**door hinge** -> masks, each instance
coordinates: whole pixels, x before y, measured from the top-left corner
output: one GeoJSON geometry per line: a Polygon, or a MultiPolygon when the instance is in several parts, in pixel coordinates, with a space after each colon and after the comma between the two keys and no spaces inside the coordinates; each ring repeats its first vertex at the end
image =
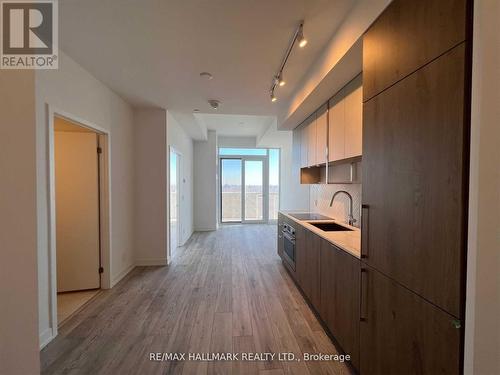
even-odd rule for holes
{"type": "Polygon", "coordinates": [[[103,267],[99,267],[99,272],[101,275],[104,271],[104,268],[103,267]]]}
{"type": "Polygon", "coordinates": [[[102,148],[101,147],[97,147],[97,153],[100,154],[102,153],[102,148]]]}

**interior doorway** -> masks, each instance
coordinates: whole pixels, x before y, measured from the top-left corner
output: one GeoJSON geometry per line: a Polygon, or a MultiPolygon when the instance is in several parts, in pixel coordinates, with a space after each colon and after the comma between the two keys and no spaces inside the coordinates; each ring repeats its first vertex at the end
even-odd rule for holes
{"type": "Polygon", "coordinates": [[[180,217],[181,189],[181,183],[180,179],[181,173],[181,155],[174,147],[170,146],[169,159],[169,234],[170,232],[169,241],[169,260],[174,255],[181,242],[180,234],[181,232],[180,217]]]}
{"type": "MultiPolygon", "coordinates": [[[[52,338],[56,336],[58,327],[93,298],[97,295],[103,285],[102,275],[105,267],[109,275],[109,260],[103,268],[103,250],[109,254],[109,241],[105,238],[109,233],[108,166],[108,137],[105,133],[55,112],[49,109],[50,118],[49,125],[49,195],[50,207],[49,236],[51,259],[50,269],[52,338]]],[[[104,279],[104,287],[109,287],[108,283],[104,279]]]]}

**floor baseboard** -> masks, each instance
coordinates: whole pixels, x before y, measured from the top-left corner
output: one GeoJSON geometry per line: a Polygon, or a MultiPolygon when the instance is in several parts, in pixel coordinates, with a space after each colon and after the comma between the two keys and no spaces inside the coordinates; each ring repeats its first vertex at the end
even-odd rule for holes
{"type": "Polygon", "coordinates": [[[135,265],[137,264],[133,263],[128,267],[124,269],[124,270],[114,277],[112,278],[111,285],[110,287],[112,288],[128,274],[137,266],[135,265]]]}
{"type": "Polygon", "coordinates": [[[164,258],[153,258],[137,259],[135,263],[136,266],[163,266],[167,265],[167,259],[166,257],[164,258]]]}

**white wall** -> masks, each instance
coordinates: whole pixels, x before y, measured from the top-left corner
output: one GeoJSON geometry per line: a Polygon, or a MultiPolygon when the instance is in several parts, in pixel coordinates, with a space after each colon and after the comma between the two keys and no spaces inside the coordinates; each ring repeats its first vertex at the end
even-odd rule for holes
{"type": "Polygon", "coordinates": [[[472,101],[469,221],[465,334],[465,350],[464,373],[481,375],[492,374],[500,374],[500,330],[498,320],[500,316],[500,169],[498,163],[500,159],[500,128],[499,124],[500,118],[500,35],[498,31],[498,16],[500,12],[500,2],[493,0],[475,0],[474,19],[472,101]]]}
{"type": "Polygon", "coordinates": [[[135,260],[137,265],[163,265],[167,264],[168,242],[167,232],[168,228],[168,220],[167,211],[168,205],[167,170],[167,118],[165,109],[139,109],[134,112],[135,138],[135,213],[134,217],[135,231],[135,260]]]}
{"type": "MultiPolygon", "coordinates": [[[[241,137],[237,136],[218,136],[218,148],[224,147],[231,148],[253,148],[257,147],[256,144],[256,137],[242,136],[241,137]]],[[[262,146],[257,146],[260,147],[262,146]]]]}
{"type": "MultiPolygon", "coordinates": [[[[171,112],[167,110],[167,142],[169,146],[173,146],[181,155],[180,186],[181,197],[180,200],[180,230],[181,236],[179,244],[182,245],[190,238],[193,232],[193,140],[181,126],[171,112]]],[[[169,173],[166,177],[169,178],[169,173]]]]}
{"type": "Polygon", "coordinates": [[[218,174],[217,153],[217,135],[215,131],[208,131],[208,137],[207,141],[194,141],[194,229],[197,231],[207,231],[216,230],[218,225],[217,216],[217,204],[218,200],[217,195],[218,174]]]}
{"type": "Polygon", "coordinates": [[[33,71],[21,70],[0,70],[0,259],[0,336],[0,374],[39,374],[38,322],[37,305],[38,300],[37,279],[36,168],[35,107],[35,80],[33,71]]]}
{"type": "Polygon", "coordinates": [[[300,167],[300,147],[294,147],[293,140],[293,136],[291,131],[278,131],[277,128],[275,121],[260,138],[257,142],[257,147],[276,148],[280,148],[280,210],[309,210],[309,185],[301,185],[298,171],[300,167]]]}
{"type": "Polygon", "coordinates": [[[130,270],[134,263],[134,224],[133,213],[134,209],[133,112],[128,104],[60,50],[59,61],[59,69],[36,72],[36,135],[37,157],[37,214],[38,236],[38,273],[39,295],[39,328],[42,344],[50,339],[51,331],[50,312],[49,267],[47,185],[48,181],[47,160],[47,117],[46,104],[50,104],[58,109],[105,129],[110,132],[111,241],[110,277],[115,282],[130,270]]]}

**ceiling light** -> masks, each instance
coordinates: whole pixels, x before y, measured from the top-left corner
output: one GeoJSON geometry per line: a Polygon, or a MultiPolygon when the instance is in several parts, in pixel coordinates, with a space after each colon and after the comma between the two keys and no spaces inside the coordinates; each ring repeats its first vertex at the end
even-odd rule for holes
{"type": "Polygon", "coordinates": [[[221,103],[219,100],[213,99],[209,99],[208,102],[211,107],[216,110],[218,109],[221,103]]]}
{"type": "Polygon", "coordinates": [[[278,73],[273,76],[273,78],[270,90],[271,92],[271,99],[273,102],[277,100],[275,96],[274,97],[274,92],[277,86],[282,87],[287,83],[283,78],[283,72],[286,64],[291,53],[295,43],[298,43],[299,47],[303,47],[307,44],[307,40],[305,38],[303,34],[303,29],[304,21],[301,21],[295,30],[292,38],[290,43],[287,48],[283,59],[278,71],[278,73]]]}
{"type": "Polygon", "coordinates": [[[196,113],[200,112],[200,110],[198,109],[194,109],[193,112],[196,113]]]}
{"type": "Polygon", "coordinates": [[[200,77],[208,80],[212,80],[213,78],[212,74],[208,72],[201,72],[200,75],[200,77]]]}
{"type": "Polygon", "coordinates": [[[303,25],[301,25],[297,34],[297,40],[300,48],[302,48],[307,44],[307,40],[305,38],[303,34],[303,25]]]}
{"type": "Polygon", "coordinates": [[[286,83],[284,79],[283,80],[283,76],[281,73],[278,77],[278,85],[280,86],[284,86],[286,83]]]}

